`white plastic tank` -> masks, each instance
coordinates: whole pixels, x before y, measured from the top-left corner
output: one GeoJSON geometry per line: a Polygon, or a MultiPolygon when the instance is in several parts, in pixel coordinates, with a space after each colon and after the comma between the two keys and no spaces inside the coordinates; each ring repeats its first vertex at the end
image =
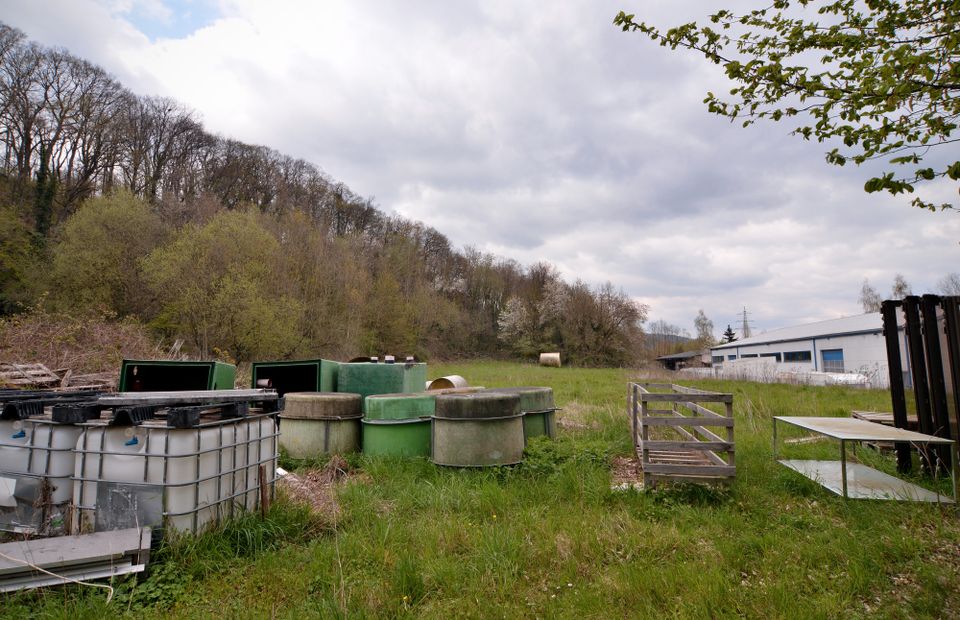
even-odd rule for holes
{"type": "Polygon", "coordinates": [[[135,426],[108,426],[105,422],[86,424],[76,443],[74,469],[74,534],[148,525],[195,532],[240,510],[255,510],[259,504],[259,466],[263,465],[271,493],[277,464],[277,429],[274,419],[268,415],[256,415],[246,418],[203,424],[197,428],[181,429],[167,428],[163,419],[151,420],[135,426]]]}
{"type": "Polygon", "coordinates": [[[71,476],[74,471],[74,448],[82,429],[78,426],[55,423],[47,416],[17,420],[0,420],[0,530],[21,533],[52,535],[64,533],[72,492],[71,476]]]}

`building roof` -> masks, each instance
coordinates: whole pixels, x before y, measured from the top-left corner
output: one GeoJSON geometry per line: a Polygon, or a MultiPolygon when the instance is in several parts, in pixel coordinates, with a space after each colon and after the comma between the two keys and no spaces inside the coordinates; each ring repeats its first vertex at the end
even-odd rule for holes
{"type": "Polygon", "coordinates": [[[781,342],[804,340],[823,337],[872,333],[881,333],[883,328],[881,314],[879,312],[823,321],[796,326],[774,329],[759,335],[712,347],[712,350],[733,348],[752,345],[769,344],[781,342]]]}
{"type": "Polygon", "coordinates": [[[697,350],[695,351],[689,351],[673,354],[661,356],[656,358],[658,360],[669,360],[674,359],[678,360],[687,359],[700,356],[703,354],[703,351],[697,350]]]}

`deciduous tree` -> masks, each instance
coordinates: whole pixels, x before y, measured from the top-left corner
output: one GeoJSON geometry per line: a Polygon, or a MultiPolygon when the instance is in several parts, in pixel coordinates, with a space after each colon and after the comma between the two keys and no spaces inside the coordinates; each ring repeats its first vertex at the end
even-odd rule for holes
{"type": "MultiPolygon", "coordinates": [[[[827,162],[837,165],[883,160],[892,168],[866,181],[866,192],[914,193],[917,184],[944,178],[956,186],[960,171],[956,153],[939,148],[956,143],[960,102],[960,9],[953,0],[777,0],[742,14],[722,9],[711,15],[709,26],[690,22],[664,31],[621,11],[613,21],[625,31],[638,31],[669,49],[687,48],[724,67],[727,77],[735,83],[728,97],[708,93],[705,100],[709,111],[749,125],[760,119],[799,121],[792,133],[828,144],[827,162]]],[[[951,203],[936,204],[917,196],[911,204],[928,209],[955,208],[951,203]]]]}
{"type": "Polygon", "coordinates": [[[712,346],[715,342],[715,338],[713,333],[714,325],[712,321],[707,317],[701,308],[694,320],[694,324],[697,334],[697,341],[700,347],[704,348],[712,346]]]}
{"type": "Polygon", "coordinates": [[[938,282],[937,287],[938,292],[942,295],[953,296],[960,296],[960,273],[952,272],[945,276],[938,282]]]}
{"type": "Polygon", "coordinates": [[[864,313],[870,313],[879,312],[882,299],[874,287],[870,284],[869,280],[865,278],[862,284],[859,299],[861,305],[864,313]]]}
{"type": "Polygon", "coordinates": [[[902,274],[896,273],[894,279],[891,291],[891,298],[894,299],[899,300],[913,294],[912,289],[902,274]]]}

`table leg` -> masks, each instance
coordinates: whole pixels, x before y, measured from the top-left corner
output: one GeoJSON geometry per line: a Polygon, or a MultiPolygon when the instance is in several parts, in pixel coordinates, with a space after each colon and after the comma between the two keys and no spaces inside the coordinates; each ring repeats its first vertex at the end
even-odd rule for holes
{"type": "Polygon", "coordinates": [[[958,449],[958,443],[954,442],[952,446],[951,472],[952,482],[952,487],[954,502],[956,504],[960,503],[960,499],[957,494],[958,479],[957,462],[960,457],[960,449],[958,449]]]}
{"type": "Polygon", "coordinates": [[[846,454],[845,441],[841,439],[840,442],[841,469],[842,485],[842,493],[844,498],[847,499],[848,497],[847,473],[846,466],[846,454]]]}
{"type": "Polygon", "coordinates": [[[777,458],[777,421],[774,417],[773,422],[773,443],[772,447],[773,457],[776,462],[777,458]]]}

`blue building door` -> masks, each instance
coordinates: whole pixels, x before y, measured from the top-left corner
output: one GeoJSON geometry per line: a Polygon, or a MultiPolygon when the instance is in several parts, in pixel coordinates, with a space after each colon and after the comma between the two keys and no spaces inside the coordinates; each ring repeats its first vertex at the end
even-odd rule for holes
{"type": "Polygon", "coordinates": [[[833,349],[831,350],[821,350],[821,356],[824,372],[831,372],[840,373],[844,372],[844,366],[843,349],[833,349]]]}

